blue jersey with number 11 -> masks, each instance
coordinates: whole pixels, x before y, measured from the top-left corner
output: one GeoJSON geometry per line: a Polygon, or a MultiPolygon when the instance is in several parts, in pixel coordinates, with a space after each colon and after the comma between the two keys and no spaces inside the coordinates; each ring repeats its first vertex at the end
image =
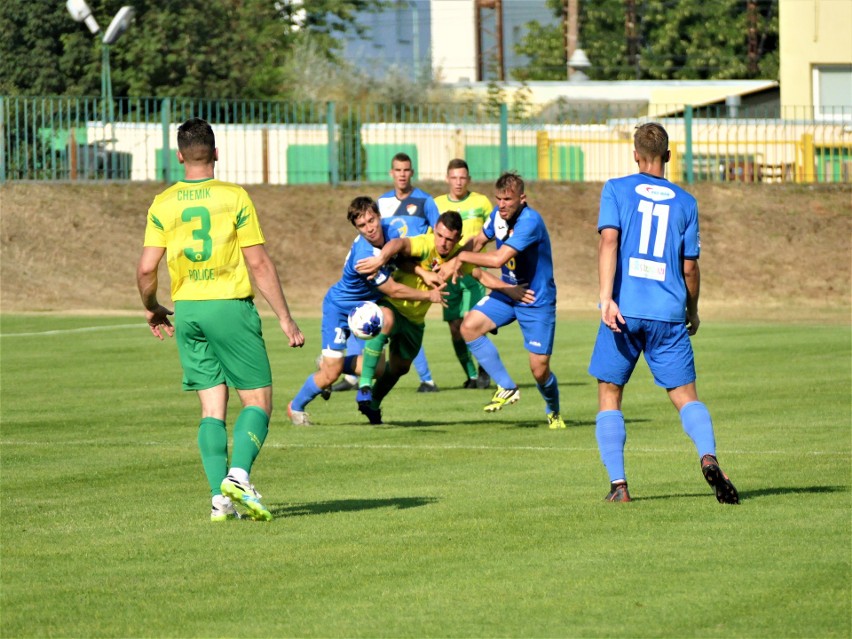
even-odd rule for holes
{"type": "Polygon", "coordinates": [[[598,232],[609,227],[620,231],[617,268],[614,282],[613,297],[623,316],[675,322],[684,322],[687,296],[682,264],[684,259],[698,260],[700,249],[697,203],[694,197],[668,180],[642,173],[609,180],[602,191],[598,224],[598,232]]]}

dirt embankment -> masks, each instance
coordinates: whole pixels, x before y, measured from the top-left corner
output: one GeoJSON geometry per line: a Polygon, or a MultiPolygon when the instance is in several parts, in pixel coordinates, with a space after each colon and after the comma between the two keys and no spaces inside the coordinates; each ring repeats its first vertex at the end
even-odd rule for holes
{"type": "MultiPolygon", "coordinates": [[[[702,309],[751,316],[767,309],[797,308],[800,316],[827,310],[842,315],[850,307],[850,262],[852,239],[852,186],[812,187],[793,185],[698,185],[689,188],[699,201],[701,220],[702,309]]],[[[140,252],[147,207],[164,185],[155,183],[117,185],[37,184],[7,183],[0,188],[0,307],[3,312],[79,311],[119,312],[140,310],[135,284],[135,264],[140,252]]],[[[372,186],[338,186],[247,187],[258,209],[270,252],[279,267],[290,304],[299,313],[319,314],[322,295],[337,278],[355,232],[344,216],[350,199],[360,194],[376,196],[389,188],[372,186]]],[[[560,310],[594,310],[597,296],[596,225],[600,184],[540,184],[527,185],[528,201],[544,215],[552,238],[560,310]]],[[[444,184],[424,182],[417,185],[437,195],[445,191],[444,184]]],[[[492,197],[493,185],[479,182],[472,187],[492,197]]],[[[161,275],[162,302],[168,302],[166,270],[161,275]]]]}

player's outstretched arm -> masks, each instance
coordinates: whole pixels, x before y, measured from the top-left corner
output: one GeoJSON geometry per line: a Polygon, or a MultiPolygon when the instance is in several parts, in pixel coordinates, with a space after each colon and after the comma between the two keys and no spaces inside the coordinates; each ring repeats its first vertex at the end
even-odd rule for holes
{"type": "Polygon", "coordinates": [[[513,285],[508,283],[486,271],[476,267],[472,272],[473,277],[477,279],[482,284],[493,291],[499,291],[507,295],[515,301],[525,304],[532,304],[535,300],[535,292],[522,285],[513,285]]]}
{"type": "Polygon", "coordinates": [[[447,306],[445,299],[449,292],[444,291],[445,283],[443,283],[438,287],[427,290],[415,289],[400,283],[390,277],[388,280],[378,287],[378,290],[388,297],[401,300],[412,301],[428,301],[432,303],[439,303],[443,306],[447,306]]]}
{"type": "Polygon", "coordinates": [[[471,264],[482,267],[493,268],[500,268],[504,265],[511,259],[518,255],[518,251],[507,244],[503,244],[500,248],[493,251],[484,252],[466,251],[460,252],[457,256],[460,262],[471,264]]]}
{"type": "Polygon", "coordinates": [[[379,254],[373,257],[360,259],[355,265],[356,272],[363,275],[371,275],[375,273],[390,261],[396,254],[410,255],[410,242],[408,237],[402,238],[395,238],[386,242],[379,254]]]}
{"type": "Polygon", "coordinates": [[[303,347],[305,340],[304,336],[292,317],[285,297],[277,270],[263,244],[260,244],[241,248],[248,267],[251,272],[260,293],[269,304],[279,321],[280,327],[288,338],[290,347],[303,347]]]}
{"type": "Polygon", "coordinates": [[[174,329],[168,317],[174,313],[160,304],[157,299],[158,279],[157,273],[159,264],[165,252],[165,247],[144,247],[137,266],[137,285],[143,305],[145,309],[146,320],[153,335],[160,340],[164,340],[163,331],[171,338],[174,334],[174,329]]]}

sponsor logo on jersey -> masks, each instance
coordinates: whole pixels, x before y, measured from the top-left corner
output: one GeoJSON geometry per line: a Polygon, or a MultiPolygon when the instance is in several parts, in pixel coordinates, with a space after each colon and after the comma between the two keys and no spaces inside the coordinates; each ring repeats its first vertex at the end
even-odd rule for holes
{"type": "Polygon", "coordinates": [[[674,198],[675,194],[673,190],[667,187],[663,186],[647,184],[640,184],[635,187],[635,192],[641,196],[656,202],[668,200],[674,198]]]}
{"type": "Polygon", "coordinates": [[[502,241],[507,237],[512,235],[509,230],[507,221],[498,215],[494,219],[494,236],[498,239],[502,241]]]}
{"type": "Polygon", "coordinates": [[[639,258],[631,257],[629,259],[628,274],[633,277],[657,281],[664,282],[666,278],[666,263],[658,262],[639,258]]]}
{"type": "Polygon", "coordinates": [[[415,215],[417,214],[418,206],[415,204],[410,204],[406,205],[406,211],[408,215],[415,215]]]}

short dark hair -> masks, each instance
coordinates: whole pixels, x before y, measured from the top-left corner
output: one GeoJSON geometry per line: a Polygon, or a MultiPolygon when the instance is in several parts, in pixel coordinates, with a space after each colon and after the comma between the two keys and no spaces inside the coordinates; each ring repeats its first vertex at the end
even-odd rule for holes
{"type": "Polygon", "coordinates": [[[454,158],[449,161],[447,168],[447,172],[453,169],[458,169],[462,168],[469,172],[469,168],[467,162],[463,159],[458,158],[454,158]]]}
{"type": "Polygon", "coordinates": [[[192,118],[181,124],[178,129],[177,138],[178,148],[185,161],[192,163],[210,163],[214,161],[215,137],[211,125],[206,121],[200,118],[192,118]]]}
{"type": "Polygon", "coordinates": [[[378,215],[381,215],[377,204],[370,196],[358,196],[353,199],[350,204],[348,209],[347,216],[348,221],[354,226],[357,218],[370,209],[378,215]]]}
{"type": "Polygon", "coordinates": [[[461,216],[458,211],[446,211],[439,216],[437,223],[441,223],[447,230],[461,233],[463,228],[463,224],[461,216]]]}
{"type": "Polygon", "coordinates": [[[512,191],[518,194],[524,194],[525,190],[524,180],[522,178],[517,172],[511,171],[503,174],[498,178],[495,184],[495,189],[498,191],[512,191]]]}
{"type": "Polygon", "coordinates": [[[660,157],[664,157],[668,149],[668,135],[663,126],[655,122],[650,122],[637,126],[634,133],[634,148],[640,156],[649,159],[660,157]]]}
{"type": "Polygon", "coordinates": [[[394,162],[407,162],[413,166],[413,163],[409,155],[403,152],[399,152],[393,156],[391,164],[394,162]]]}

